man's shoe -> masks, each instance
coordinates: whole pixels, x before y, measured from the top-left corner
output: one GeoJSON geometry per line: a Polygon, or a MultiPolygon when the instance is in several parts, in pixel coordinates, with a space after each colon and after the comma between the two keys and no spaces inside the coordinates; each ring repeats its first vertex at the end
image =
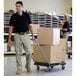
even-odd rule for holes
{"type": "Polygon", "coordinates": [[[16,72],[16,74],[21,74],[22,72],[22,70],[18,69],[16,72]]]}
{"type": "Polygon", "coordinates": [[[31,73],[32,71],[30,67],[27,67],[26,69],[27,73],[31,73]]]}

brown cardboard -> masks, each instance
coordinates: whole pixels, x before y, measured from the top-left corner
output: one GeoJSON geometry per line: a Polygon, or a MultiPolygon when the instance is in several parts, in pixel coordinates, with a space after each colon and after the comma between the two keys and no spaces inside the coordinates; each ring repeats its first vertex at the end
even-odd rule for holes
{"type": "MultiPolygon", "coordinates": [[[[52,64],[52,63],[61,63],[64,60],[65,61],[65,57],[64,56],[65,56],[65,53],[62,55],[63,52],[62,52],[62,47],[61,46],[48,46],[48,45],[46,46],[46,45],[41,45],[41,47],[43,50],[48,60],[49,60],[49,62],[52,64]],[[63,57],[62,56],[63,56],[63,57]]],[[[33,51],[34,51],[34,60],[35,62],[42,62],[42,63],[47,63],[43,56],[41,53],[38,47],[36,44],[35,45],[33,45],[33,51]]]]}
{"type": "MultiPolygon", "coordinates": [[[[36,34],[37,34],[37,29],[41,28],[40,27],[40,25],[38,24],[32,24],[33,33],[36,34]]],[[[30,33],[30,32],[29,31],[29,33],[30,33]]]]}
{"type": "Polygon", "coordinates": [[[60,38],[60,44],[58,45],[62,46],[63,50],[66,50],[66,38],[62,38],[61,40],[60,38]]]}
{"type": "Polygon", "coordinates": [[[66,38],[61,38],[60,40],[60,44],[59,44],[62,48],[62,61],[65,61],[66,57],[66,38]]]}
{"type": "Polygon", "coordinates": [[[66,54],[66,52],[67,51],[62,49],[62,61],[65,61],[66,57],[67,52],[66,54]]]}
{"type": "Polygon", "coordinates": [[[47,45],[58,45],[60,40],[60,29],[56,28],[39,28],[38,31],[38,40],[40,44],[47,45]]]}

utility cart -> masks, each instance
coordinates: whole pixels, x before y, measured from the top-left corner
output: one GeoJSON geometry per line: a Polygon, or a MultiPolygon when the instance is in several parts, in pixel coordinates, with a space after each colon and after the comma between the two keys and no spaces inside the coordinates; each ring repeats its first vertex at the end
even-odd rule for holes
{"type": "MultiPolygon", "coordinates": [[[[54,66],[61,65],[62,70],[66,69],[65,68],[65,64],[66,65],[65,61],[62,61],[58,63],[50,63],[45,53],[44,52],[44,51],[41,47],[37,39],[35,39],[35,41],[40,52],[42,56],[46,62],[47,63],[42,62],[38,62],[34,60],[34,65],[38,66],[37,67],[38,72],[40,70],[40,66],[44,66],[47,67],[47,71],[51,71],[49,70],[54,68],[54,66]]],[[[46,49],[46,51],[47,51],[47,50],[46,49]]]]}

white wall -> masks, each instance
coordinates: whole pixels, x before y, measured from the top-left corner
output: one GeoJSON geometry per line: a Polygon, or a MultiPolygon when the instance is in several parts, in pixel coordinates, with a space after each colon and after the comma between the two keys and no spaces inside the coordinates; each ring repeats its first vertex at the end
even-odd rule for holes
{"type": "MultiPolygon", "coordinates": [[[[30,10],[32,12],[42,11],[55,12],[58,14],[63,14],[70,13],[70,9],[72,6],[72,0],[22,0],[24,3],[24,10],[30,10]]],[[[14,10],[15,10],[15,2],[18,0],[4,0],[4,10],[5,12],[11,9],[14,10]]]]}

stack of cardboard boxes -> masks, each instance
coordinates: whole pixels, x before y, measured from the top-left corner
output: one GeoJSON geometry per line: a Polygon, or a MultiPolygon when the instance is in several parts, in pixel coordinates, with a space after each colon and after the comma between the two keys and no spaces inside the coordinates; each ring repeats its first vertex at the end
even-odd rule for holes
{"type": "MultiPolygon", "coordinates": [[[[66,53],[66,49],[65,51],[66,47],[66,39],[60,39],[60,29],[56,28],[39,28],[38,31],[38,41],[40,45],[40,46],[45,54],[47,58],[49,61],[49,63],[52,63],[50,64],[55,63],[62,63],[60,62],[65,61],[66,53]]],[[[33,46],[34,54],[34,61],[36,62],[47,63],[45,59],[41,53],[36,43],[35,42],[33,46]]]]}

